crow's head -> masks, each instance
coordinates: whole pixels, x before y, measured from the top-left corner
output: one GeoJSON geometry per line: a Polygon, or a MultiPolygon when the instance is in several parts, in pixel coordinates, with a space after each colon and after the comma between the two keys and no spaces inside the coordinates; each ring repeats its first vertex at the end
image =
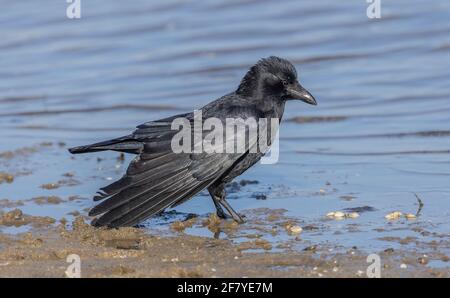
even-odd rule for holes
{"type": "Polygon", "coordinates": [[[259,60],[254,66],[253,65],[242,80],[236,92],[243,96],[258,99],[269,97],[279,98],[283,100],[297,99],[313,105],[317,104],[313,96],[299,84],[296,69],[288,60],[273,56],[259,60]]]}

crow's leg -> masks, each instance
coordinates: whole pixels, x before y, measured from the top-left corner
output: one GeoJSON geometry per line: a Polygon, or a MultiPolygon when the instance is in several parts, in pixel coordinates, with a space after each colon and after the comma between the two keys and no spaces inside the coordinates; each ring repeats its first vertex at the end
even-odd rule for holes
{"type": "Polygon", "coordinates": [[[224,197],[221,201],[219,201],[223,207],[227,210],[235,221],[239,223],[243,223],[245,222],[241,216],[235,211],[234,210],[225,199],[224,197]]]}
{"type": "Polygon", "coordinates": [[[224,210],[222,208],[218,200],[215,196],[212,196],[213,201],[216,208],[216,213],[219,218],[225,219],[230,218],[230,216],[226,214],[224,210]]]}
{"type": "Polygon", "coordinates": [[[216,213],[219,218],[226,219],[231,217],[225,213],[222,207],[219,202],[222,194],[222,191],[224,196],[224,190],[220,191],[220,189],[210,187],[208,190],[210,194],[214,204],[216,208],[216,213]]]}
{"type": "Polygon", "coordinates": [[[226,214],[222,208],[222,206],[224,207],[235,221],[239,223],[243,223],[244,221],[240,215],[235,211],[233,209],[228,203],[225,199],[225,191],[224,186],[225,185],[222,184],[218,185],[214,185],[208,188],[210,194],[216,207],[217,211],[217,215],[221,218],[228,218],[230,217],[226,214]]]}

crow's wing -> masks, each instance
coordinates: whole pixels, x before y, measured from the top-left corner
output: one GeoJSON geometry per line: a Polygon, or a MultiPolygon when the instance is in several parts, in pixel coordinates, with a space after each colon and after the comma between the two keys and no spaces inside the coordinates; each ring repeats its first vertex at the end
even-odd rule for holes
{"type": "MultiPolygon", "coordinates": [[[[140,125],[133,135],[135,139],[143,142],[144,146],[143,152],[132,161],[125,175],[119,180],[101,189],[101,194],[93,199],[97,200],[106,199],[91,210],[90,215],[94,216],[105,213],[95,221],[93,225],[114,227],[134,225],[143,220],[165,209],[190,198],[212,183],[220,177],[244,156],[248,152],[226,153],[174,153],[170,145],[172,137],[178,132],[171,129],[171,123],[177,116],[140,125]]],[[[245,138],[245,145],[248,149],[257,143],[257,136],[248,134],[249,126],[243,131],[237,131],[237,139],[245,138]]],[[[234,136],[225,136],[224,143],[230,142],[234,136]]],[[[192,120],[192,114],[185,114],[184,117],[192,120]]]]}

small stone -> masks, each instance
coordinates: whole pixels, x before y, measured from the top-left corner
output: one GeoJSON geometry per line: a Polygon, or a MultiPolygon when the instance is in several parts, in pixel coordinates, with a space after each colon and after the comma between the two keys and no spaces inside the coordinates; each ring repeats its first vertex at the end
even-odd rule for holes
{"type": "Polygon", "coordinates": [[[301,233],[303,229],[299,226],[298,226],[294,225],[296,226],[291,226],[289,227],[289,231],[294,234],[299,234],[301,233]]]}
{"type": "Polygon", "coordinates": [[[425,257],[419,257],[418,259],[418,263],[424,265],[425,265],[429,262],[428,261],[425,257]]]}
{"type": "Polygon", "coordinates": [[[403,263],[400,265],[401,270],[402,269],[406,269],[407,267],[407,265],[403,263]]]}
{"type": "Polygon", "coordinates": [[[400,218],[402,215],[402,213],[398,211],[394,211],[394,212],[388,214],[384,217],[388,220],[394,220],[400,218]]]}

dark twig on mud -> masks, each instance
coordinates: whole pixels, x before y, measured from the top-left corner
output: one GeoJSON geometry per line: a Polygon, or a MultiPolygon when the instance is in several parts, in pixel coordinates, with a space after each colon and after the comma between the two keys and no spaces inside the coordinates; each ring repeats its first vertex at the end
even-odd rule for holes
{"type": "Polygon", "coordinates": [[[415,193],[414,194],[418,201],[419,205],[416,215],[416,217],[418,217],[424,205],[422,201],[419,196],[415,193]]]}

